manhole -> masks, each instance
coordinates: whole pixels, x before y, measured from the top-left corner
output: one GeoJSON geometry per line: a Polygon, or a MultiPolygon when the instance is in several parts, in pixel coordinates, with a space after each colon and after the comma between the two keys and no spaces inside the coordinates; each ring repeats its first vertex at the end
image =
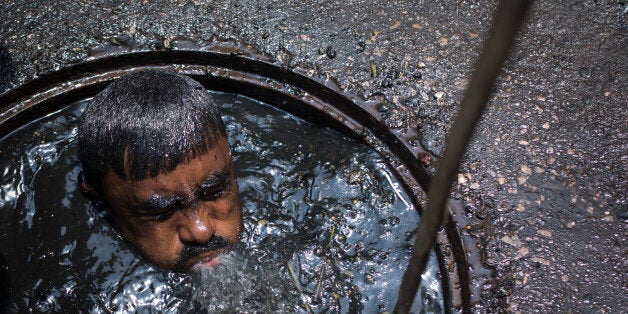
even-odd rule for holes
{"type": "MultiPolygon", "coordinates": [[[[148,69],[172,70],[191,76],[211,90],[242,95],[264,102],[318,125],[328,126],[350,137],[367,143],[377,150],[387,161],[416,208],[421,208],[421,201],[429,184],[429,175],[416,157],[426,153],[416,144],[417,134],[402,134],[391,131],[382,122],[382,114],[374,103],[365,102],[340,91],[331,81],[319,82],[272,63],[259,56],[244,54],[230,48],[213,47],[203,50],[145,51],[110,55],[83,62],[46,75],[13,90],[0,97],[0,138],[29,122],[96,94],[110,81],[127,73],[148,69]]],[[[446,311],[467,311],[479,297],[476,285],[471,282],[473,268],[481,268],[476,254],[469,253],[472,248],[460,234],[455,224],[451,219],[439,233],[435,250],[438,257],[446,311]]],[[[453,202],[454,215],[461,213],[459,204],[453,202]]]]}

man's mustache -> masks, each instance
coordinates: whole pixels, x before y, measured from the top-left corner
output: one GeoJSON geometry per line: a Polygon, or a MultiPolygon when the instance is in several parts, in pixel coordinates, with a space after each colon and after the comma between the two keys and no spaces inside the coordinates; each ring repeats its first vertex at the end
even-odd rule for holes
{"type": "Polygon", "coordinates": [[[191,265],[186,265],[189,260],[205,252],[218,250],[230,246],[231,242],[225,238],[224,238],[215,234],[208,241],[204,243],[186,242],[181,253],[180,254],[174,269],[181,270],[187,270],[185,269],[191,265]]]}

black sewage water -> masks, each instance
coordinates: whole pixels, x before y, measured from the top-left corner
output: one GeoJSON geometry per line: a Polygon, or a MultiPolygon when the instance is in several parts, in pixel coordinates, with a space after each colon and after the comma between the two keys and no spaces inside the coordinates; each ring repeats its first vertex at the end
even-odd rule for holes
{"type": "MultiPolygon", "coordinates": [[[[328,128],[316,126],[270,106],[242,96],[213,93],[220,106],[228,130],[243,209],[244,230],[241,243],[223,257],[218,267],[189,274],[178,274],[156,268],[137,255],[104,219],[104,214],[85,198],[77,187],[80,170],[77,157],[76,136],[77,121],[87,101],[79,102],[22,127],[0,140],[0,226],[0,269],[9,280],[0,283],[0,296],[5,290],[4,302],[9,312],[81,311],[86,312],[285,312],[363,312],[368,313],[392,311],[403,272],[407,264],[419,218],[416,209],[382,157],[369,147],[328,128]]],[[[432,254],[412,312],[444,312],[441,282],[436,256],[432,254]]]]}

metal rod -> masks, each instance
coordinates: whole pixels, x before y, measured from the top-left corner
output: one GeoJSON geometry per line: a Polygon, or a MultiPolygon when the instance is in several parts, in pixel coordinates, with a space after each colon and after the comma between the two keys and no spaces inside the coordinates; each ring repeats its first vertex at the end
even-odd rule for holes
{"type": "Polygon", "coordinates": [[[409,264],[403,276],[399,291],[399,295],[394,313],[408,313],[412,305],[421,280],[421,275],[425,269],[438,230],[446,212],[446,207],[451,185],[458,171],[460,162],[465,152],[476,125],[485,107],[497,77],[512,45],[519,29],[531,4],[532,0],[503,0],[494,14],[493,26],[483,51],[477,62],[457,116],[449,136],[442,160],[428,192],[428,204],[422,215],[409,264]]]}

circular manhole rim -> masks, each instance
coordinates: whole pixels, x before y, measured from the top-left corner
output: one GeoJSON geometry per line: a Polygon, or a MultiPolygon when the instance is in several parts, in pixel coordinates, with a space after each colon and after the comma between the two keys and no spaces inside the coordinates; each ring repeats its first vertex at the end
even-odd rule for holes
{"type": "MultiPolygon", "coordinates": [[[[212,47],[212,50],[182,50],[142,51],[115,53],[89,59],[42,76],[0,95],[0,139],[26,123],[62,108],[73,102],[93,96],[112,80],[126,74],[147,69],[173,70],[192,77],[211,90],[240,94],[259,100],[289,112],[307,121],[327,126],[368,144],[383,155],[408,193],[412,196],[413,204],[420,210],[419,200],[429,185],[430,177],[416,157],[418,153],[426,153],[420,148],[409,143],[417,134],[400,134],[389,129],[383,122],[383,117],[374,104],[362,100],[343,91],[330,81],[319,81],[287,69],[263,56],[235,51],[230,47],[212,47]]],[[[471,291],[469,269],[479,265],[469,265],[469,245],[464,244],[456,224],[450,219],[438,233],[435,248],[442,277],[443,294],[446,310],[468,311],[479,296],[471,291]]],[[[451,205],[460,207],[460,203],[451,205]]]]}

